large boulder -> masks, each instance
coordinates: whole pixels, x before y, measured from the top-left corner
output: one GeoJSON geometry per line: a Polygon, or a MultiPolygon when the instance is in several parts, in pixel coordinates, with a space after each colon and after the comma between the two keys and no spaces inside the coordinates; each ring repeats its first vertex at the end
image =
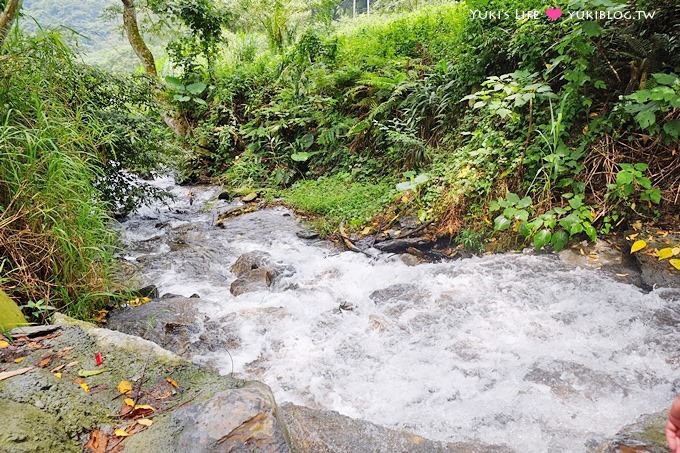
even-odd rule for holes
{"type": "Polygon", "coordinates": [[[38,337],[16,337],[11,345],[0,350],[0,373],[8,372],[0,382],[0,414],[13,414],[0,425],[0,452],[82,451],[91,452],[124,451],[132,453],[217,452],[262,451],[276,453],[290,452],[288,437],[269,388],[261,383],[249,382],[219,374],[193,364],[144,339],[58,317],[61,326],[58,330],[38,337]],[[125,397],[120,390],[122,381],[128,381],[131,389],[125,397]],[[124,398],[131,398],[140,407],[131,411],[124,398]],[[105,360],[98,368],[94,362],[95,353],[100,353],[105,360]],[[144,416],[151,419],[151,426],[140,424],[137,419],[144,416]],[[129,436],[123,437],[114,434],[114,430],[124,430],[129,436]],[[15,363],[16,357],[23,357],[22,363],[15,363]]]}
{"type": "Polygon", "coordinates": [[[233,334],[216,325],[199,312],[198,305],[202,300],[195,298],[187,298],[180,296],[169,296],[161,299],[157,299],[138,307],[116,310],[110,314],[107,325],[111,329],[138,336],[153,342],[183,357],[190,358],[196,354],[200,354],[226,348],[233,334]]]}
{"type": "Polygon", "coordinates": [[[499,453],[511,452],[512,450],[504,446],[494,446],[478,443],[447,443],[432,441],[408,432],[390,429],[365,421],[353,419],[332,411],[317,410],[286,403],[281,406],[281,411],[286,422],[294,451],[301,453],[390,453],[394,452],[425,453],[451,452],[462,453],[484,453],[492,451],[499,453]]]}

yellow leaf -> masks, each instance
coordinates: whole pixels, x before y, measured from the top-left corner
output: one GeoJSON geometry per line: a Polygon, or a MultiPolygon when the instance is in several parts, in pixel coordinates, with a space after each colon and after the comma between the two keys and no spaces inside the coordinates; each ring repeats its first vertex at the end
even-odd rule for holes
{"type": "Polygon", "coordinates": [[[129,433],[128,433],[124,430],[120,428],[116,428],[118,429],[115,429],[114,434],[118,437],[126,437],[130,435],[129,433]]]}
{"type": "Polygon", "coordinates": [[[120,394],[125,394],[131,391],[132,389],[132,385],[129,381],[123,380],[118,384],[117,388],[120,394]]]}
{"type": "Polygon", "coordinates": [[[631,248],[631,253],[634,253],[645,248],[647,245],[647,243],[643,240],[638,240],[634,242],[631,248]]]}
{"type": "Polygon", "coordinates": [[[19,363],[20,363],[26,358],[24,357],[21,357],[14,359],[14,362],[18,364],[19,363]]]}
{"type": "Polygon", "coordinates": [[[6,341],[4,340],[0,340],[0,349],[4,349],[8,347],[9,347],[10,344],[6,341]]]}
{"type": "Polygon", "coordinates": [[[130,398],[126,398],[124,401],[127,406],[134,407],[135,405],[135,404],[134,400],[130,398]]]}
{"type": "Polygon", "coordinates": [[[54,375],[57,379],[61,379],[62,377],[62,373],[60,372],[55,372],[54,375]]]}
{"type": "Polygon", "coordinates": [[[153,421],[149,419],[145,418],[142,418],[137,420],[137,423],[143,426],[149,427],[150,426],[153,424],[153,421]]]}
{"type": "Polygon", "coordinates": [[[90,392],[90,388],[89,388],[88,384],[84,383],[80,383],[79,385],[83,390],[85,393],[89,393],[90,392]]]}
{"type": "Polygon", "coordinates": [[[151,406],[147,404],[142,404],[140,405],[135,405],[134,408],[136,410],[146,410],[155,411],[155,409],[151,406]]]}
{"type": "Polygon", "coordinates": [[[657,255],[660,261],[661,260],[666,259],[671,257],[674,256],[674,252],[672,248],[662,248],[664,249],[660,249],[657,251],[657,255]]]}
{"type": "Polygon", "coordinates": [[[174,379],[170,377],[166,377],[166,381],[174,387],[174,388],[179,389],[179,385],[178,384],[174,379]]]}
{"type": "Polygon", "coordinates": [[[680,259],[673,259],[669,260],[670,263],[675,269],[680,270],[680,259]]]}

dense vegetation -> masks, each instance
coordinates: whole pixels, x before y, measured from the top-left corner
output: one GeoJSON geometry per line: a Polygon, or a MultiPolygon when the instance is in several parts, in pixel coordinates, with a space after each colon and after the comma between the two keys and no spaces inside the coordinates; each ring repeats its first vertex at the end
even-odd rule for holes
{"type": "Polygon", "coordinates": [[[390,205],[401,214],[415,213],[421,222],[434,221],[440,233],[475,238],[476,245],[496,231],[511,230],[520,234],[504,238],[560,249],[573,237],[595,238],[598,230],[605,233],[626,227],[627,219],[639,217],[677,222],[680,173],[676,154],[679,134],[680,7],[671,1],[661,0],[625,4],[611,1],[572,1],[564,11],[606,11],[612,18],[585,20],[563,18],[555,22],[547,19],[541,2],[500,0],[423,7],[407,13],[365,17],[331,26],[311,20],[292,31],[287,22],[266,16],[285,31],[267,37],[267,46],[243,39],[232,42],[229,51],[204,74],[183,72],[182,77],[194,81],[198,77],[211,84],[199,103],[185,102],[180,106],[191,121],[196,152],[189,176],[201,173],[220,177],[228,185],[293,189],[282,192],[294,205],[323,215],[336,226],[340,216],[359,224],[390,205]],[[314,202],[329,187],[346,195],[314,202]],[[539,17],[516,17],[515,11],[539,10],[539,17]],[[653,19],[626,15],[637,10],[654,12],[653,19]],[[388,181],[409,192],[398,198],[388,181]],[[364,194],[372,201],[358,202],[349,193],[364,194]],[[361,203],[360,214],[352,207],[361,203]]]}
{"type": "MultiPolygon", "coordinates": [[[[544,2],[508,0],[450,2],[438,1],[379,0],[367,1],[297,0],[126,0],[106,13],[119,22],[125,13],[127,34],[142,30],[132,41],[148,75],[123,75],[81,64],[56,33],[40,31],[25,37],[16,28],[0,49],[0,245],[3,272],[0,286],[41,318],[54,306],[84,317],[107,297],[115,241],[108,219],[129,211],[153,194],[133,183],[132,173],[151,173],[175,145],[170,143],[170,128],[188,156],[180,169],[186,182],[216,180],[235,193],[260,191],[316,216],[320,232],[331,235],[341,224],[366,234],[408,215],[429,226],[430,232],[477,251],[532,245],[559,251],[572,239],[585,239],[624,230],[632,220],[679,225],[680,161],[677,157],[680,127],[680,6],[672,0],[578,0],[555,2],[565,8],[560,20],[549,20],[544,2]],[[568,17],[576,12],[600,11],[598,18],[568,17]]],[[[37,18],[55,4],[47,0],[29,2],[37,18]]]]}
{"type": "Polygon", "coordinates": [[[155,108],[148,78],[118,76],[78,63],[58,34],[47,33],[28,38],[16,34],[7,39],[0,54],[0,250],[2,275],[0,287],[26,307],[27,314],[41,320],[55,307],[77,316],[86,316],[107,300],[115,241],[110,224],[111,216],[127,212],[153,193],[134,183],[130,170],[147,173],[157,167],[166,132],[151,113],[155,108]]]}

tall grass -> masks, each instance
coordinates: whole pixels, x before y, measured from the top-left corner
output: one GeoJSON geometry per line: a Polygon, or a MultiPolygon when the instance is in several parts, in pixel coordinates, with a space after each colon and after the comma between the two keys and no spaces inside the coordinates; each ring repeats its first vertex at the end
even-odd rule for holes
{"type": "Polygon", "coordinates": [[[74,316],[87,317],[103,299],[102,294],[107,289],[114,241],[105,204],[101,201],[94,184],[101,167],[97,151],[101,125],[72,95],[78,82],[72,55],[57,35],[48,34],[32,40],[16,37],[10,42],[4,55],[0,54],[0,253],[4,275],[2,289],[22,303],[43,300],[47,305],[61,309],[74,316]]]}

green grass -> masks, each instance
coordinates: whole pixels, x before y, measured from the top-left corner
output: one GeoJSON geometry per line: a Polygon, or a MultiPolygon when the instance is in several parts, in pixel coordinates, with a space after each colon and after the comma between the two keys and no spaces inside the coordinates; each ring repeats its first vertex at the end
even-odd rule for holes
{"type": "Polygon", "coordinates": [[[370,183],[352,181],[346,174],[337,174],[332,176],[324,177],[314,180],[300,181],[283,193],[284,199],[293,207],[307,213],[319,216],[314,222],[315,226],[320,234],[327,235],[337,230],[339,224],[344,220],[349,229],[355,229],[367,223],[391,202],[395,194],[394,186],[388,182],[370,183]]]}

